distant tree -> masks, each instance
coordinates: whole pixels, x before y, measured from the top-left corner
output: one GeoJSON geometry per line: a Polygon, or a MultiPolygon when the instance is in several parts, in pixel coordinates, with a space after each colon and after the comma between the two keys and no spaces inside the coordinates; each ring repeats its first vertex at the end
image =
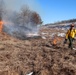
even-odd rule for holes
{"type": "Polygon", "coordinates": [[[40,24],[42,24],[42,21],[40,16],[37,12],[33,12],[31,17],[31,21],[37,25],[40,24]]]}
{"type": "Polygon", "coordinates": [[[34,11],[30,10],[28,6],[24,6],[21,8],[21,12],[20,10],[19,14],[16,15],[14,20],[14,24],[15,23],[18,25],[26,27],[27,24],[28,26],[30,22],[32,26],[32,24],[37,25],[42,23],[42,22],[41,18],[37,12],[32,12],[34,11]]]}
{"type": "Polygon", "coordinates": [[[25,7],[24,5],[21,9],[20,17],[23,24],[24,25],[29,23],[30,21],[30,19],[32,12],[27,5],[25,7]]]}

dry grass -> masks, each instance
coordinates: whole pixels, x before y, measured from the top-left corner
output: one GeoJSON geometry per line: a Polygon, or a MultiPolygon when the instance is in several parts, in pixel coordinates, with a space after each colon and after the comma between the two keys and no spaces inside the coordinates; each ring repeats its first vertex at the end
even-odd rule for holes
{"type": "MultiPolygon", "coordinates": [[[[44,40],[45,39],[39,38],[35,39],[23,40],[19,40],[15,38],[8,36],[10,35],[5,34],[1,33],[3,34],[0,34],[0,75],[24,75],[31,72],[32,70],[34,73],[34,75],[76,75],[76,51],[73,50],[73,51],[69,49],[65,46],[65,48],[62,44],[63,40],[63,37],[62,39],[61,44],[56,45],[58,46],[53,46],[52,43],[52,39],[50,37],[46,37],[48,38],[44,40]]],[[[47,30],[47,32],[51,33],[51,31],[47,30]]],[[[42,30],[43,33],[46,30],[42,30]]],[[[52,30],[51,28],[50,30],[52,30]]]]}

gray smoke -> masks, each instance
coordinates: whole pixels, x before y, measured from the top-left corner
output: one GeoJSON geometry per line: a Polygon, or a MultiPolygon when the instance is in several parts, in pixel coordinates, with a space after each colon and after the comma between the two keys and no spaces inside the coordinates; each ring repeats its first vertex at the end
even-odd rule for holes
{"type": "Polygon", "coordinates": [[[5,6],[3,5],[5,5],[3,0],[0,0],[0,20],[1,22],[4,12],[4,10],[5,6]]]}
{"type": "MultiPolygon", "coordinates": [[[[13,36],[21,39],[25,39],[26,37],[30,37],[32,36],[28,34],[37,34],[38,36],[38,29],[39,31],[38,24],[42,23],[41,22],[41,19],[39,15],[40,14],[38,14],[35,12],[31,10],[30,10],[28,6],[23,6],[19,12],[14,11],[2,8],[4,9],[2,10],[5,10],[1,17],[2,17],[3,22],[4,20],[4,24],[3,31],[4,31],[9,34],[13,36]]],[[[2,4],[1,6],[3,7],[2,4]]]]}

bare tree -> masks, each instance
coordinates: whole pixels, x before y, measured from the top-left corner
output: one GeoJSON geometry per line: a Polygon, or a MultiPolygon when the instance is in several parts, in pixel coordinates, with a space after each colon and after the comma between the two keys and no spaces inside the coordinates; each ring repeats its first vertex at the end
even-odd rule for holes
{"type": "Polygon", "coordinates": [[[29,8],[28,6],[23,6],[21,9],[21,17],[23,25],[28,24],[30,21],[31,14],[32,12],[29,8]]]}
{"type": "Polygon", "coordinates": [[[40,15],[38,13],[31,10],[30,10],[28,6],[23,6],[21,9],[20,18],[21,20],[19,21],[22,21],[23,25],[25,25],[31,22],[33,24],[37,25],[42,23],[42,21],[40,15]]]}
{"type": "Polygon", "coordinates": [[[14,23],[15,23],[17,24],[15,25],[24,26],[30,22],[31,12],[28,6],[24,6],[22,7],[20,12],[15,14],[14,19],[13,18],[14,23]]]}
{"type": "Polygon", "coordinates": [[[40,17],[38,13],[34,12],[33,12],[31,17],[31,21],[37,25],[42,23],[41,17],[40,17]]]}

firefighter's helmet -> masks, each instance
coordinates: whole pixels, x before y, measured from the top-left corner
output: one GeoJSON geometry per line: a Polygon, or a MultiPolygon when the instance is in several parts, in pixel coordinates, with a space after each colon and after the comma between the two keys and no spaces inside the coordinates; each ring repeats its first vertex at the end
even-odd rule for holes
{"type": "Polygon", "coordinates": [[[74,27],[74,26],[73,22],[70,26],[70,27],[74,27]]]}

